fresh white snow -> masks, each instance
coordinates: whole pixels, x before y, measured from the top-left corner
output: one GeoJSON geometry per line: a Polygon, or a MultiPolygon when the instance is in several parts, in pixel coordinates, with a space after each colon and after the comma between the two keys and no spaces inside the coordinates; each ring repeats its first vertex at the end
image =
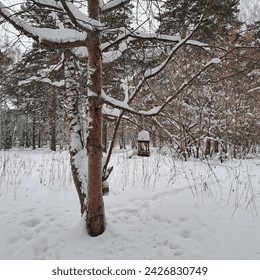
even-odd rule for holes
{"type": "Polygon", "coordinates": [[[138,137],[138,141],[150,141],[150,136],[148,131],[144,130],[143,130],[139,132],[138,137]]]}
{"type": "Polygon", "coordinates": [[[260,244],[259,240],[260,224],[259,210],[260,202],[260,159],[232,160],[228,159],[222,164],[216,160],[210,160],[210,166],[206,161],[192,160],[185,162],[173,157],[169,150],[153,151],[151,157],[143,158],[135,155],[128,159],[129,151],[114,153],[112,160],[114,169],[109,179],[110,195],[104,197],[107,222],[107,228],[104,234],[98,237],[89,237],[85,231],[84,218],[80,217],[78,198],[71,179],[68,152],[50,152],[43,149],[34,151],[22,150],[0,151],[0,259],[148,259],[260,259],[260,244]]]}

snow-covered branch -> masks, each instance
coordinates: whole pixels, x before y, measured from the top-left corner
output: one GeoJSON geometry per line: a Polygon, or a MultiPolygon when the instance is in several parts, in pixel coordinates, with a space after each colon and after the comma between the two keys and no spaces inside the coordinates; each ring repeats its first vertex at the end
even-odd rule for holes
{"type": "Polygon", "coordinates": [[[156,118],[157,117],[152,117],[152,118],[156,125],[162,129],[171,139],[172,140],[174,141],[178,148],[179,146],[180,148],[179,142],[176,140],[174,135],[168,131],[166,127],[161,124],[156,118]]]}
{"type": "Polygon", "coordinates": [[[172,59],[175,54],[183,45],[187,43],[195,31],[197,27],[196,27],[193,32],[189,34],[184,40],[178,39],[178,42],[170,52],[166,59],[159,65],[153,68],[148,69],[144,74],[142,79],[139,83],[135,90],[132,92],[130,97],[129,102],[131,102],[140,91],[143,86],[148,79],[152,78],[162,72],[172,59]]]}
{"type": "Polygon", "coordinates": [[[206,63],[201,70],[197,72],[194,76],[187,81],[183,83],[180,87],[173,95],[169,96],[166,99],[163,104],[155,107],[147,111],[142,110],[138,111],[131,107],[130,108],[130,104],[133,99],[136,95],[138,91],[140,91],[142,85],[140,84],[144,81],[149,77],[149,78],[155,75],[156,71],[162,71],[162,70],[164,66],[155,68],[158,70],[151,71],[149,75],[145,76],[143,80],[139,83],[139,85],[132,94],[128,102],[123,102],[116,99],[112,97],[108,96],[103,92],[102,94],[103,102],[115,108],[122,110],[122,113],[126,112],[138,115],[146,116],[150,116],[151,117],[159,115],[169,103],[176,99],[178,95],[179,95],[196,79],[211,66],[215,64],[218,64],[222,61],[218,58],[213,58],[210,62],[206,63]]]}
{"type": "MultiPolygon", "coordinates": [[[[195,41],[191,41],[190,39],[193,34],[199,25],[199,23],[190,34],[185,38],[181,40],[179,36],[166,36],[167,37],[162,36],[163,39],[167,38],[167,41],[171,37],[171,40],[179,41],[177,43],[170,52],[166,59],[162,63],[155,67],[149,69],[145,71],[143,75],[141,80],[132,92],[131,91],[127,102],[123,102],[108,96],[103,93],[102,97],[103,97],[105,103],[122,110],[122,114],[125,111],[139,115],[151,116],[155,116],[159,114],[164,108],[164,107],[180,94],[187,86],[211,65],[215,64],[220,62],[220,59],[216,58],[213,59],[203,67],[203,69],[196,74],[191,80],[183,84],[177,92],[172,96],[168,97],[164,104],[159,106],[155,107],[148,111],[137,111],[129,106],[134,99],[140,91],[148,79],[150,79],[154,77],[164,70],[169,63],[172,59],[176,52],[184,45],[188,42],[192,42],[195,46],[203,46],[205,45],[195,41]]],[[[152,39],[157,37],[152,35],[149,37],[145,32],[142,36],[142,38],[147,38],[152,39]]],[[[157,35],[158,38],[161,37],[157,35]]]]}
{"type": "Polygon", "coordinates": [[[56,73],[60,72],[64,66],[64,58],[62,55],[62,58],[60,62],[56,64],[47,66],[47,67],[39,70],[33,75],[28,78],[19,81],[18,84],[19,85],[21,86],[30,83],[35,82],[39,82],[51,85],[55,87],[64,87],[64,80],[56,80],[49,78],[56,73]]]}
{"type": "MultiPolygon", "coordinates": [[[[180,36],[173,36],[155,33],[140,32],[136,31],[136,32],[122,28],[118,28],[118,37],[113,41],[108,42],[104,43],[101,47],[102,51],[106,51],[110,49],[112,47],[127,39],[130,41],[137,40],[141,40],[152,41],[168,43],[174,43],[174,44],[178,43],[182,40],[180,36]]],[[[206,48],[208,47],[208,45],[202,42],[194,40],[190,40],[191,35],[194,33],[193,31],[188,37],[188,40],[185,40],[185,44],[187,45],[206,48]]]]}
{"type": "Polygon", "coordinates": [[[104,52],[102,53],[103,57],[104,64],[105,63],[110,63],[116,60],[121,57],[124,53],[125,52],[129,49],[129,42],[126,42],[124,41],[119,44],[118,49],[104,52]]]}
{"type": "Polygon", "coordinates": [[[146,116],[153,116],[157,115],[161,112],[162,112],[165,107],[171,102],[175,99],[176,99],[178,95],[180,95],[183,91],[185,89],[196,79],[211,66],[215,64],[218,64],[222,61],[218,58],[213,58],[210,62],[206,63],[206,65],[192,77],[187,81],[183,83],[180,87],[173,95],[169,96],[168,97],[163,104],[163,105],[156,107],[156,110],[152,110],[147,112],[145,111],[141,111],[142,114],[146,116]]]}
{"type": "Polygon", "coordinates": [[[65,29],[38,28],[32,26],[22,19],[10,13],[7,7],[0,2],[0,15],[9,22],[19,31],[25,35],[32,38],[37,41],[41,44],[47,46],[63,48],[69,48],[76,47],[84,45],[87,39],[87,32],[80,32],[74,29],[65,28],[65,29]]]}
{"type": "Polygon", "coordinates": [[[101,95],[104,104],[107,104],[122,111],[122,110],[126,111],[130,113],[138,114],[135,109],[130,107],[127,103],[127,102],[120,101],[110,96],[109,96],[103,91],[101,95]]]}
{"type": "Polygon", "coordinates": [[[83,31],[93,31],[94,28],[98,28],[102,26],[100,22],[96,20],[90,18],[77,7],[71,1],[61,0],[57,1],[53,0],[32,0],[34,3],[42,6],[48,8],[56,10],[60,12],[64,12],[63,11],[67,14],[70,19],[70,20],[75,26],[76,27],[83,31]]]}
{"type": "Polygon", "coordinates": [[[253,88],[249,90],[248,89],[248,93],[255,92],[255,91],[260,92],[260,87],[259,86],[254,88],[253,88]]]}
{"type": "MultiPolygon", "coordinates": [[[[113,119],[113,120],[118,118],[120,115],[122,110],[115,108],[110,107],[110,108],[105,104],[104,106],[103,104],[102,111],[103,115],[104,115],[109,118],[113,119]]],[[[129,117],[128,116],[124,116],[124,119],[129,120],[129,117]]]]}
{"type": "Polygon", "coordinates": [[[103,25],[97,20],[95,20],[90,18],[85,14],[80,11],[74,4],[68,1],[64,0],[60,0],[64,10],[69,17],[71,21],[75,26],[76,27],[83,31],[87,31],[86,32],[95,30],[93,29],[95,28],[99,28],[103,25]]]}
{"type": "Polygon", "coordinates": [[[125,4],[130,2],[132,0],[114,0],[109,2],[105,4],[104,5],[104,1],[99,1],[100,3],[101,12],[104,13],[112,11],[116,9],[117,9],[125,4]]]}
{"type": "Polygon", "coordinates": [[[40,5],[44,7],[59,11],[62,11],[62,6],[59,1],[51,0],[33,0],[31,1],[37,5],[40,5]]]}
{"type": "Polygon", "coordinates": [[[47,78],[43,78],[35,76],[31,76],[31,77],[25,80],[19,82],[19,83],[17,84],[21,86],[35,81],[40,82],[51,85],[57,87],[64,87],[64,80],[56,81],[52,81],[51,79],[47,78]]]}
{"type": "MultiPolygon", "coordinates": [[[[182,40],[180,36],[173,36],[162,34],[156,33],[138,32],[130,32],[130,36],[137,39],[142,39],[152,41],[158,41],[168,43],[176,43],[182,40]]],[[[200,47],[207,47],[208,45],[199,41],[195,40],[189,40],[189,39],[184,42],[188,45],[200,47]]],[[[191,33],[191,34],[186,37],[190,38],[199,25],[197,25],[191,33]]]]}

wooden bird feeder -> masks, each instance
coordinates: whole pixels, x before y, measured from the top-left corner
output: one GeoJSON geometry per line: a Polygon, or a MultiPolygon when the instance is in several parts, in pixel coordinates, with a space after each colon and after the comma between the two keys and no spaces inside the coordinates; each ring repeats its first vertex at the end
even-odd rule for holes
{"type": "Polygon", "coordinates": [[[148,157],[150,156],[150,139],[149,132],[145,130],[143,130],[139,132],[138,137],[138,151],[137,153],[139,156],[148,157]]]}

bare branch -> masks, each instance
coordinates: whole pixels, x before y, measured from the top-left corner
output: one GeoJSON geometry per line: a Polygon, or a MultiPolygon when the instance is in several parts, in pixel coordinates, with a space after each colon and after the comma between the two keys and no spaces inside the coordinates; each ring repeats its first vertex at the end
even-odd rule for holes
{"type": "MultiPolygon", "coordinates": [[[[182,40],[180,36],[172,36],[155,33],[139,32],[134,32],[125,28],[118,28],[118,32],[119,34],[117,38],[113,41],[107,42],[103,44],[102,45],[102,51],[106,51],[112,47],[127,39],[130,41],[137,40],[151,41],[157,42],[170,43],[174,43],[174,44],[178,43],[182,40]]],[[[183,39],[185,40],[185,44],[187,45],[206,48],[209,47],[208,45],[198,41],[194,40],[189,40],[190,38],[193,34],[195,30],[187,37],[185,37],[189,39],[183,39]]]]}
{"type": "Polygon", "coordinates": [[[214,58],[208,63],[198,72],[188,81],[183,83],[179,89],[172,95],[168,97],[165,101],[163,105],[156,107],[156,110],[154,110],[150,112],[141,111],[142,114],[146,116],[154,116],[159,115],[168,104],[173,101],[176,97],[182,93],[184,89],[185,89],[196,79],[212,65],[220,63],[220,59],[216,58],[214,58]]]}
{"type": "Polygon", "coordinates": [[[169,132],[156,118],[157,117],[152,117],[152,118],[156,125],[160,127],[170,138],[174,141],[178,148],[181,148],[178,141],[175,139],[174,135],[169,132]]]}
{"type": "Polygon", "coordinates": [[[135,91],[131,93],[131,96],[129,100],[129,103],[132,102],[132,101],[139,92],[148,79],[152,78],[162,72],[169,63],[175,54],[183,45],[187,43],[199,25],[199,23],[192,32],[184,39],[179,41],[171,51],[165,61],[164,61],[158,66],[152,69],[147,70],[144,75],[142,80],[139,83],[135,91]]]}

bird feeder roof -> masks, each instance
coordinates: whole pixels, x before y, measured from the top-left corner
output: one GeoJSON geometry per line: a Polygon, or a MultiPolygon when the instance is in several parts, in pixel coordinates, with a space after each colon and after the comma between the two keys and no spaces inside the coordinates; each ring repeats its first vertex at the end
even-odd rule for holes
{"type": "Polygon", "coordinates": [[[139,132],[138,137],[138,141],[150,141],[150,139],[149,132],[145,130],[143,130],[139,132]]]}

